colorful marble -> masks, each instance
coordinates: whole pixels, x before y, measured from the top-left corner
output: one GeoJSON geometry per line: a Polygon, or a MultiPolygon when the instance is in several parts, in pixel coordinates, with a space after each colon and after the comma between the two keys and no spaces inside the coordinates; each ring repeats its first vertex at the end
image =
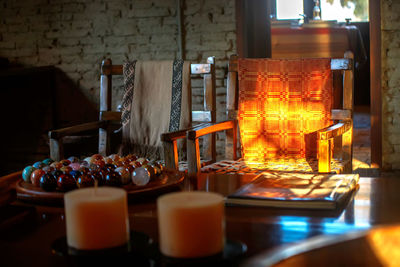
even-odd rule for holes
{"type": "Polygon", "coordinates": [[[39,161],[37,162],[35,162],[32,166],[36,168],[36,169],[40,169],[44,167],[45,165],[43,162],[39,161]]]}
{"type": "Polygon", "coordinates": [[[54,162],[52,159],[48,158],[46,160],[45,158],[42,162],[43,164],[48,165],[49,165],[54,162]]]}
{"type": "Polygon", "coordinates": [[[76,181],[82,174],[80,171],[76,170],[73,170],[69,173],[76,181]]]}
{"type": "Polygon", "coordinates": [[[40,186],[43,190],[48,191],[53,191],[56,189],[57,185],[57,181],[53,174],[49,173],[45,173],[40,179],[40,186]]]}
{"type": "Polygon", "coordinates": [[[64,159],[59,162],[64,166],[69,166],[67,165],[71,164],[71,160],[70,162],[68,159],[64,159]]]}
{"type": "Polygon", "coordinates": [[[23,180],[26,182],[31,183],[31,176],[32,172],[36,170],[36,168],[32,166],[28,166],[26,167],[25,167],[22,173],[23,180]]]}
{"type": "Polygon", "coordinates": [[[150,175],[149,171],[142,167],[139,167],[134,170],[131,175],[132,182],[136,185],[141,186],[143,186],[149,183],[150,179],[150,175]]]}
{"type": "Polygon", "coordinates": [[[103,160],[103,156],[100,154],[95,154],[90,157],[95,161],[99,160],[103,160]]]}
{"type": "Polygon", "coordinates": [[[118,187],[122,186],[122,181],[121,176],[118,172],[112,171],[111,171],[106,175],[105,179],[105,183],[107,186],[118,187]]]}
{"type": "Polygon", "coordinates": [[[110,158],[114,161],[118,161],[120,158],[121,157],[117,154],[112,154],[108,157],[110,158]]]}
{"type": "Polygon", "coordinates": [[[48,166],[45,166],[41,169],[47,173],[50,173],[54,171],[56,169],[54,167],[50,166],[46,165],[48,166]]]}
{"type": "Polygon", "coordinates": [[[64,192],[72,190],[77,188],[76,181],[69,173],[64,173],[59,176],[57,182],[57,189],[64,192]]]}
{"type": "Polygon", "coordinates": [[[32,172],[31,177],[31,183],[35,186],[39,187],[40,185],[40,179],[45,173],[46,172],[41,169],[36,169],[36,170],[32,172]]]}
{"type": "Polygon", "coordinates": [[[93,179],[97,180],[98,184],[98,186],[103,186],[105,183],[105,178],[102,173],[101,171],[97,170],[93,171],[91,171],[90,174],[92,175],[93,179]]]}
{"type": "Polygon", "coordinates": [[[56,168],[54,169],[59,169],[63,167],[63,164],[59,162],[54,162],[50,164],[50,166],[56,168]]]}
{"type": "Polygon", "coordinates": [[[115,169],[115,172],[119,173],[121,177],[121,181],[123,185],[126,185],[131,183],[131,174],[129,170],[127,168],[123,167],[119,167],[115,169]]]}
{"type": "Polygon", "coordinates": [[[72,163],[78,163],[80,161],[79,158],[75,157],[76,156],[72,156],[67,159],[72,163]]]}
{"type": "Polygon", "coordinates": [[[60,170],[64,172],[64,173],[68,173],[73,170],[70,166],[63,166],[60,170]]]}
{"type": "Polygon", "coordinates": [[[68,166],[72,168],[72,170],[79,170],[81,166],[78,162],[73,162],[68,166]]]}
{"type": "Polygon", "coordinates": [[[95,181],[91,174],[83,174],[82,175],[78,177],[77,181],[76,181],[78,188],[93,187],[95,183],[95,181]]]}

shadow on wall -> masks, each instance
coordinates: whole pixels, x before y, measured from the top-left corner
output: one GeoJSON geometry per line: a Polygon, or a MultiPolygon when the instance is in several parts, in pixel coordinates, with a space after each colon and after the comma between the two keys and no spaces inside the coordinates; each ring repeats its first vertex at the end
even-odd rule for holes
{"type": "MultiPolygon", "coordinates": [[[[74,124],[98,120],[98,111],[95,105],[88,100],[74,82],[62,71],[52,66],[26,68],[14,66],[0,68],[0,113],[2,117],[0,136],[0,176],[11,172],[20,170],[27,165],[31,165],[36,161],[49,157],[48,139],[47,135],[49,130],[74,125],[74,124]]],[[[90,137],[82,144],[72,149],[87,148],[96,151],[97,147],[97,137],[90,137]]],[[[66,145],[66,152],[73,153],[66,145]]]]}

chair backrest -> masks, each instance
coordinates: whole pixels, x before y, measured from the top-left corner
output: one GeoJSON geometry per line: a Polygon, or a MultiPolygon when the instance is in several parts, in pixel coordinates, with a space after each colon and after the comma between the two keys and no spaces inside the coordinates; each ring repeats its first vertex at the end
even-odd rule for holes
{"type": "MultiPolygon", "coordinates": [[[[200,111],[192,111],[192,123],[203,122],[216,122],[216,100],[215,77],[215,57],[209,57],[206,64],[191,64],[191,73],[192,77],[198,76],[202,76],[203,82],[204,104],[204,110],[200,111]]],[[[112,77],[116,75],[123,75],[123,65],[113,65],[111,59],[107,59],[102,61],[101,69],[100,92],[100,120],[109,121],[121,121],[121,112],[117,111],[112,111],[112,77]]],[[[105,124],[105,127],[99,129],[99,153],[103,155],[110,155],[110,143],[111,129],[110,125],[105,124]]],[[[216,148],[215,135],[204,140],[204,153],[205,157],[210,158],[215,161],[216,157],[216,148]]]]}
{"type": "MultiPolygon", "coordinates": [[[[238,70],[238,60],[237,56],[231,56],[229,64],[229,68],[227,86],[227,113],[228,119],[239,119],[239,125],[241,119],[243,120],[243,112],[239,113],[240,101],[243,101],[243,96],[239,99],[239,79],[241,79],[241,85],[248,86],[270,86],[271,81],[278,80],[270,75],[276,75],[276,70],[264,73],[260,68],[260,63],[268,68],[269,65],[272,69],[277,66],[281,67],[284,66],[291,68],[296,64],[316,60],[314,59],[305,59],[294,61],[271,59],[259,59],[259,62],[255,59],[257,66],[253,72],[254,77],[246,77],[242,69],[238,70]],[[246,83],[246,79],[251,81],[246,83]],[[269,79],[267,83],[265,79],[269,79]]],[[[332,79],[328,81],[332,89],[332,103],[329,112],[331,121],[348,120],[352,121],[353,111],[353,78],[352,53],[350,52],[344,56],[348,58],[324,60],[328,65],[329,71],[332,71],[332,79]]],[[[335,139],[335,147],[334,154],[342,158],[351,158],[352,152],[352,130],[351,133],[335,139]],[[342,143],[344,153],[340,155],[338,147],[342,147],[342,143]]],[[[231,149],[228,148],[232,146],[232,137],[227,132],[227,137],[226,154],[227,158],[233,158],[233,154],[231,149]]],[[[251,93],[254,100],[254,95],[261,95],[263,98],[272,92],[266,92],[264,88],[259,88],[251,93]]],[[[265,116],[266,111],[270,106],[262,108],[261,117],[265,116]]],[[[239,152],[243,151],[241,145],[237,146],[239,152]]],[[[260,120],[255,114],[254,121],[260,120]]],[[[246,134],[241,128],[240,135],[246,134]]],[[[277,106],[279,106],[280,101],[278,96],[277,102],[277,106]]],[[[242,67],[246,61],[241,59],[242,67]]],[[[277,83],[278,87],[285,83],[277,83]]],[[[252,64],[252,59],[246,62],[252,64]]],[[[262,133],[258,136],[265,138],[262,133]]],[[[320,103],[324,102],[323,96],[320,103]]],[[[257,133],[252,136],[257,138],[257,133]]],[[[300,77],[307,74],[299,74],[300,77]]],[[[272,90],[278,90],[272,86],[272,90]]],[[[292,94],[286,89],[286,93],[292,94]]],[[[301,94],[299,98],[305,98],[301,94]]],[[[303,70],[300,66],[300,73],[303,70]]],[[[285,78],[290,80],[290,76],[285,78]]],[[[295,71],[299,71],[298,67],[295,71]]],[[[329,101],[325,101],[330,105],[329,101]]]]}

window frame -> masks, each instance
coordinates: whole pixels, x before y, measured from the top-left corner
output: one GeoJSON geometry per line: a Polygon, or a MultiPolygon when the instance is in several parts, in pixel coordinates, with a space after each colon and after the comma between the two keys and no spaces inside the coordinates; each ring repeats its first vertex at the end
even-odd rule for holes
{"type": "MultiPolygon", "coordinates": [[[[314,0],[303,0],[303,14],[309,19],[313,17],[314,0]]],[[[276,0],[271,0],[273,1],[269,1],[270,7],[271,17],[277,18],[276,0]]]]}

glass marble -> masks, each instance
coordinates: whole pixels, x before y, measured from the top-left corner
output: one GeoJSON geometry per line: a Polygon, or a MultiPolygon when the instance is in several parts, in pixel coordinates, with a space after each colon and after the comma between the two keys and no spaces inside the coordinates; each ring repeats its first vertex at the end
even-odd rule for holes
{"type": "Polygon", "coordinates": [[[54,162],[50,164],[50,166],[55,168],[58,169],[62,168],[63,166],[63,164],[59,162],[54,162]]]}
{"type": "Polygon", "coordinates": [[[122,184],[121,175],[117,172],[113,171],[109,171],[105,178],[105,182],[107,186],[119,187],[123,185],[122,184]]]}
{"type": "Polygon", "coordinates": [[[73,170],[69,173],[76,181],[82,174],[80,171],[76,170],[73,170]]]}
{"type": "Polygon", "coordinates": [[[92,187],[94,186],[95,181],[91,174],[82,174],[82,175],[78,177],[77,181],[77,185],[79,188],[92,187]]]}
{"type": "Polygon", "coordinates": [[[40,186],[43,190],[48,191],[53,191],[56,189],[57,185],[57,181],[53,174],[49,173],[45,173],[40,179],[40,186]]]}
{"type": "Polygon", "coordinates": [[[150,174],[150,178],[154,178],[156,176],[156,172],[154,168],[150,165],[146,165],[142,167],[145,168],[150,174]]]}
{"type": "Polygon", "coordinates": [[[36,169],[40,169],[44,167],[45,165],[43,162],[39,161],[37,162],[35,162],[32,166],[36,168],[36,169]]]}
{"type": "Polygon", "coordinates": [[[31,177],[31,183],[36,186],[39,187],[40,185],[40,179],[45,173],[46,172],[41,169],[36,169],[36,170],[32,172],[31,177]]]}
{"type": "Polygon", "coordinates": [[[48,158],[45,159],[41,162],[46,165],[49,165],[54,162],[52,159],[48,158]]]}
{"type": "Polygon", "coordinates": [[[31,181],[31,176],[32,172],[36,170],[36,168],[32,166],[29,166],[25,167],[22,173],[23,180],[26,182],[30,183],[31,181]]]}
{"type": "Polygon", "coordinates": [[[61,190],[59,191],[64,191],[64,192],[72,190],[77,188],[76,181],[69,173],[64,173],[59,176],[57,180],[57,189],[61,190]]]}
{"type": "Polygon", "coordinates": [[[69,165],[72,169],[73,170],[79,170],[81,166],[78,162],[73,162],[69,165]]]}
{"type": "Polygon", "coordinates": [[[104,177],[102,172],[98,170],[94,170],[93,172],[93,169],[90,173],[90,174],[93,178],[94,179],[98,181],[98,184],[99,186],[103,186],[105,183],[105,177],[104,177]]]}
{"type": "Polygon", "coordinates": [[[135,185],[142,186],[146,185],[150,180],[150,175],[149,171],[142,167],[138,167],[140,168],[137,168],[133,171],[131,176],[132,180],[132,181],[135,185]]]}
{"type": "Polygon", "coordinates": [[[121,157],[117,154],[112,154],[108,157],[110,158],[114,161],[118,161],[120,158],[121,157]]]}
{"type": "Polygon", "coordinates": [[[58,169],[55,169],[52,173],[55,177],[57,180],[59,176],[64,173],[64,172],[58,169]]]}
{"type": "Polygon", "coordinates": [[[71,164],[71,160],[70,162],[68,159],[64,159],[59,162],[64,166],[69,166],[67,165],[71,164]]]}
{"type": "Polygon", "coordinates": [[[123,185],[125,185],[131,183],[131,174],[129,170],[127,168],[123,167],[119,167],[115,169],[116,170],[114,171],[119,173],[121,177],[121,181],[123,185]]]}
{"type": "Polygon", "coordinates": [[[48,166],[45,166],[41,169],[47,173],[50,173],[54,171],[56,169],[54,167],[50,166],[46,165],[48,166]]]}
{"type": "Polygon", "coordinates": [[[72,156],[67,159],[72,163],[78,163],[79,162],[79,158],[75,157],[76,156],[72,156]]]}
{"type": "Polygon", "coordinates": [[[91,159],[95,161],[98,160],[103,160],[103,156],[99,154],[95,154],[91,156],[91,159]]]}
{"type": "Polygon", "coordinates": [[[60,170],[64,172],[64,173],[68,173],[73,170],[70,166],[63,166],[60,170]]]}

